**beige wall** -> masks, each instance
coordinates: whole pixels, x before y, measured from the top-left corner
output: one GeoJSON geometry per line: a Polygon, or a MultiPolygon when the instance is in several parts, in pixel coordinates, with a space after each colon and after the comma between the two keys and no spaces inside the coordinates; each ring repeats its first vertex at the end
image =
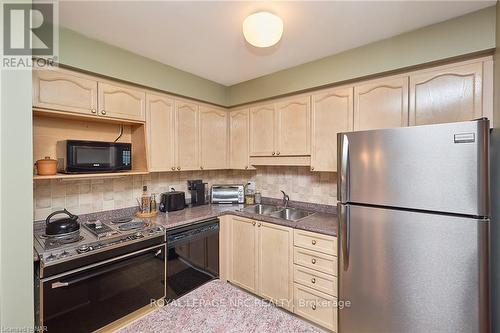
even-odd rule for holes
{"type": "Polygon", "coordinates": [[[228,87],[228,105],[236,105],[270,97],[348,80],[403,68],[494,48],[495,44],[495,7],[493,6],[473,13],[363,46],[308,63],[287,69],[265,76],[228,87]]]}
{"type": "Polygon", "coordinates": [[[202,179],[210,185],[220,183],[235,183],[244,184],[250,180],[255,181],[258,189],[264,196],[278,198],[282,196],[280,190],[284,190],[292,200],[325,204],[336,205],[336,173],[311,173],[307,167],[263,167],[253,171],[222,170],[218,171],[200,171],[173,173],[156,173],[140,176],[129,176],[112,179],[99,179],[72,181],[45,180],[34,182],[34,216],[35,220],[43,219],[53,211],[66,208],[73,213],[78,214],[128,207],[138,205],[135,198],[141,195],[143,185],[147,185],[149,190],[154,193],[166,192],[172,184],[176,190],[187,191],[187,179],[202,179]]]}

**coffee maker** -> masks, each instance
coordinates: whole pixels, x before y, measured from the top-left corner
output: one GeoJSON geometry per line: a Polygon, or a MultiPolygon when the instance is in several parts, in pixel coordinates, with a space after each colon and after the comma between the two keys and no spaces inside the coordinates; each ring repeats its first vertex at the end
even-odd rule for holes
{"type": "Polygon", "coordinates": [[[209,203],[206,199],[206,191],[208,188],[205,182],[204,184],[202,180],[188,180],[187,182],[189,192],[190,190],[191,200],[191,205],[194,206],[203,205],[209,203]]]}

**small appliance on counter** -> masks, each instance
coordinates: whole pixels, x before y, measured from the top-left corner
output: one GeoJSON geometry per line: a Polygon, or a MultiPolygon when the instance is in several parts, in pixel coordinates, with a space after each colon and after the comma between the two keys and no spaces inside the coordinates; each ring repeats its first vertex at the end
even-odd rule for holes
{"type": "Polygon", "coordinates": [[[211,203],[216,204],[244,204],[244,185],[238,184],[216,184],[211,187],[211,203]]]}
{"type": "Polygon", "coordinates": [[[208,203],[206,191],[208,188],[207,184],[205,182],[204,184],[202,180],[188,180],[187,182],[191,197],[191,205],[194,206],[203,205],[208,203]]]}
{"type": "Polygon", "coordinates": [[[165,212],[176,211],[181,210],[185,208],[185,192],[181,191],[172,191],[170,192],[165,192],[161,194],[159,208],[160,212],[165,212]]]}
{"type": "Polygon", "coordinates": [[[67,173],[85,173],[130,171],[132,168],[132,143],[110,142],[71,140],[65,140],[63,141],[58,141],[56,146],[57,156],[60,172],[67,173]]]}

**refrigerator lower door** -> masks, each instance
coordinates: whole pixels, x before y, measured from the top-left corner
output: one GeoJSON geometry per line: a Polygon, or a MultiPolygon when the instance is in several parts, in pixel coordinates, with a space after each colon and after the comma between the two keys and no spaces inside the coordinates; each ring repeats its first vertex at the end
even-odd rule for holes
{"type": "Polygon", "coordinates": [[[489,121],[485,120],[463,122],[356,132],[338,134],[338,200],[343,203],[353,203],[431,211],[477,216],[489,216],[489,194],[488,165],[489,121]]]}
{"type": "Polygon", "coordinates": [[[462,217],[339,204],[339,300],[344,302],[344,308],[339,307],[339,333],[350,333],[378,332],[385,333],[418,332],[447,332],[460,333],[489,332],[488,269],[488,245],[489,221],[462,217]]]}

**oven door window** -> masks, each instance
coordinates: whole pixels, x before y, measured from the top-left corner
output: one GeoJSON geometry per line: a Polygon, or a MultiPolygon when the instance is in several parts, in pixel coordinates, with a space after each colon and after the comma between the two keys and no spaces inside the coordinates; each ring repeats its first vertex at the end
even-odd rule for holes
{"type": "Polygon", "coordinates": [[[152,300],[162,299],[165,294],[165,244],[119,261],[114,262],[91,269],[43,282],[43,306],[42,310],[43,325],[47,326],[49,332],[89,332],[100,328],[140,308],[150,304],[152,300]]]}
{"type": "Polygon", "coordinates": [[[75,146],[73,149],[73,161],[75,161],[75,166],[78,167],[92,169],[109,169],[116,165],[116,153],[114,147],[106,146],[101,147],[95,146],[75,146]]]}
{"type": "Polygon", "coordinates": [[[212,227],[188,230],[172,235],[167,235],[168,254],[167,257],[167,301],[171,301],[185,294],[203,284],[219,276],[219,243],[218,224],[212,224],[212,227]]]}

